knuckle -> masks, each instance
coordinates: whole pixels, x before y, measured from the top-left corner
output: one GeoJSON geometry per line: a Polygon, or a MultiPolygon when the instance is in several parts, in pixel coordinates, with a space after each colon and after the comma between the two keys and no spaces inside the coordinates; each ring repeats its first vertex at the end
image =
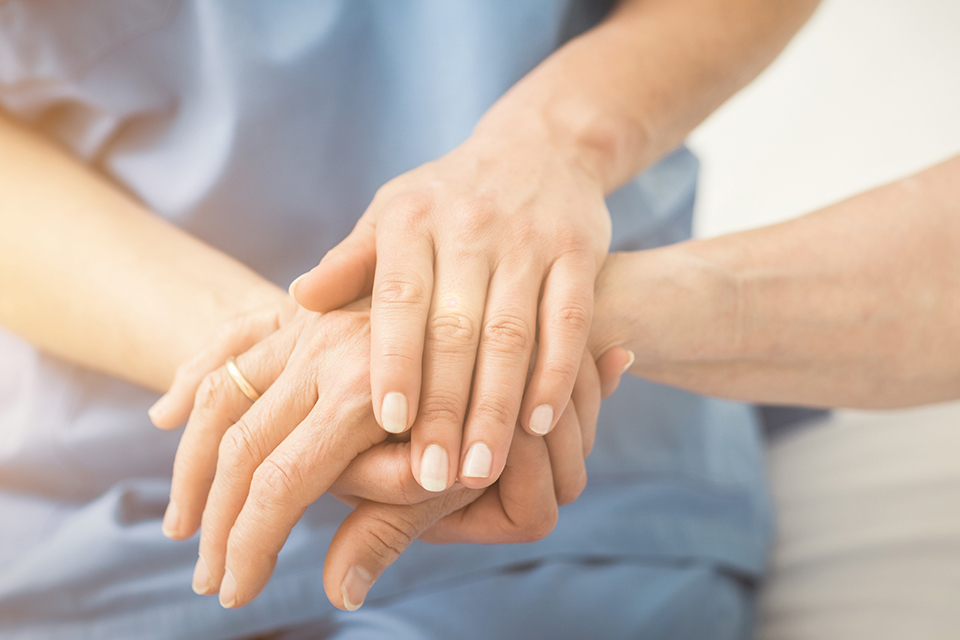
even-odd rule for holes
{"type": "MultiPolygon", "coordinates": [[[[360,537],[369,551],[381,566],[389,564],[402,554],[412,542],[416,535],[416,529],[414,524],[402,518],[396,523],[390,517],[376,516],[364,527],[360,537]]],[[[397,509],[392,513],[399,513],[397,509]]]]}
{"type": "Polygon", "coordinates": [[[491,200],[482,196],[471,195],[461,198],[455,207],[456,225],[460,238],[473,238],[484,233],[495,224],[499,216],[499,210],[491,200]]]}
{"type": "MultiPolygon", "coordinates": [[[[544,363],[542,370],[539,373],[539,380],[551,385],[557,385],[561,388],[557,390],[558,393],[562,389],[568,391],[574,387],[578,373],[577,364],[549,360],[544,363]]],[[[570,396],[566,396],[563,401],[565,401],[570,396]]]]}
{"type": "Polygon", "coordinates": [[[378,282],[374,300],[376,305],[381,306],[405,308],[422,306],[427,303],[427,291],[422,280],[409,273],[401,277],[388,277],[378,282]]]}
{"type": "Polygon", "coordinates": [[[590,254],[590,243],[588,238],[580,226],[567,222],[569,223],[559,223],[554,226],[552,230],[552,236],[551,243],[559,255],[570,254],[581,254],[585,256],[590,254]]]}
{"type": "Polygon", "coordinates": [[[472,411],[477,419],[482,423],[500,425],[512,428],[516,424],[519,412],[519,408],[514,406],[511,402],[509,398],[486,395],[476,406],[472,411]]]}
{"type": "Polygon", "coordinates": [[[475,342],[476,334],[475,322],[466,314],[453,311],[446,311],[433,315],[428,322],[427,333],[431,340],[446,345],[471,345],[475,342]]]}
{"type": "Polygon", "coordinates": [[[220,443],[218,455],[218,466],[231,475],[235,476],[242,470],[247,468],[259,459],[259,453],[254,436],[242,422],[234,425],[226,431],[220,443]]]}
{"type": "Polygon", "coordinates": [[[428,192],[420,190],[404,191],[392,196],[387,203],[387,207],[390,211],[390,215],[395,217],[405,226],[414,226],[418,225],[435,211],[437,207],[436,198],[428,192]]]}
{"type": "Polygon", "coordinates": [[[219,370],[209,373],[204,376],[199,385],[196,392],[195,401],[198,406],[212,406],[217,404],[228,397],[228,388],[226,382],[224,371],[219,370]]]}
{"type": "Polygon", "coordinates": [[[434,423],[454,425],[458,426],[462,425],[464,416],[464,401],[451,392],[435,391],[421,401],[421,407],[419,413],[425,423],[434,423]]]}
{"type": "Polygon", "coordinates": [[[568,333],[585,334],[589,331],[592,318],[592,311],[590,303],[586,301],[574,300],[569,300],[554,311],[552,320],[558,325],[563,327],[564,331],[568,333]]]}
{"type": "Polygon", "coordinates": [[[536,225],[532,219],[524,216],[520,216],[512,219],[509,227],[509,236],[511,241],[520,247],[524,249],[525,253],[529,251],[532,246],[536,246],[540,235],[536,225]]]}
{"type": "Polygon", "coordinates": [[[485,325],[483,331],[483,342],[486,347],[513,353],[525,353],[531,348],[533,340],[533,329],[530,323],[520,316],[512,314],[500,314],[491,318],[485,325]]]}
{"type": "Polygon", "coordinates": [[[295,465],[289,464],[282,460],[277,460],[272,457],[267,457],[255,471],[251,485],[251,494],[257,496],[261,501],[274,503],[277,496],[286,501],[291,496],[299,495],[303,482],[301,474],[297,472],[295,465]]]}

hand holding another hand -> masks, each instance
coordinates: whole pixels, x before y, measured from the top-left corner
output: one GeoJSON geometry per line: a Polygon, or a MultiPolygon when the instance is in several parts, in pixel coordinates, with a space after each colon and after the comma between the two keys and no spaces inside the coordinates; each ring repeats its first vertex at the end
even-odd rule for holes
{"type": "Polygon", "coordinates": [[[503,478],[486,492],[465,490],[460,484],[440,495],[424,491],[414,479],[407,442],[383,442],[388,436],[373,419],[368,380],[369,322],[366,305],[359,303],[324,316],[288,307],[261,312],[232,323],[204,353],[182,367],[156,422],[170,429],[193,407],[177,456],[165,530],[172,538],[189,538],[202,522],[200,553],[194,583],[199,593],[219,593],[225,606],[239,606],[253,599],[266,584],[281,546],[307,506],[328,490],[359,507],[336,536],[324,573],[329,596],[337,604],[349,584],[358,589],[357,575],[374,578],[421,532],[430,541],[514,542],[540,538],[554,527],[557,506],[575,499],[585,484],[583,461],[592,445],[601,385],[591,358],[584,356],[573,398],[553,431],[544,439],[519,432],[514,437],[503,478]],[[264,395],[253,404],[219,364],[234,353],[246,379],[264,395]],[[392,536],[394,541],[380,552],[374,551],[392,536]],[[346,577],[352,567],[360,568],[350,581],[346,577]]]}
{"type": "Polygon", "coordinates": [[[517,421],[531,434],[544,435],[556,426],[572,393],[592,318],[594,281],[610,241],[610,223],[601,182],[554,146],[553,141],[530,126],[523,136],[497,136],[484,129],[452,152],[388,182],[378,192],[351,234],[310,272],[293,283],[290,291],[305,308],[325,312],[366,295],[372,295],[370,376],[374,413],[379,423],[392,434],[412,429],[410,453],[415,478],[429,491],[443,491],[457,479],[472,489],[489,486],[501,475],[517,421]]]}

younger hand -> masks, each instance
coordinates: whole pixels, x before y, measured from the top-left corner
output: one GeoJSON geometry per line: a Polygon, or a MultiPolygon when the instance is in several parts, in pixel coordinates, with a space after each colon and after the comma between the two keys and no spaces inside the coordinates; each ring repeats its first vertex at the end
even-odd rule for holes
{"type": "Polygon", "coordinates": [[[448,155],[384,184],[350,235],[290,289],[304,307],[327,312],[372,291],[370,380],[375,416],[387,431],[398,434],[413,426],[411,453],[415,478],[429,491],[444,491],[457,479],[470,488],[488,487],[501,474],[517,420],[530,434],[543,435],[555,427],[571,395],[592,318],[594,279],[605,257],[610,237],[610,222],[600,181],[551,147],[551,142],[531,133],[509,140],[479,133],[448,155]],[[526,384],[535,341],[539,346],[531,378],[526,384]]]}

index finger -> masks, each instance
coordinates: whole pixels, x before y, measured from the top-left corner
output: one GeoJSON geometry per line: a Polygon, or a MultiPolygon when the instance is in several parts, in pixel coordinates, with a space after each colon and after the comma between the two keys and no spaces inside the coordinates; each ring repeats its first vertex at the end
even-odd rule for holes
{"type": "Polygon", "coordinates": [[[253,474],[246,500],[230,531],[227,546],[224,576],[220,588],[220,602],[226,608],[241,606],[252,600],[264,587],[274,568],[277,556],[289,534],[308,506],[321,496],[356,455],[381,441],[387,434],[378,427],[370,414],[368,401],[361,403],[345,403],[332,392],[320,395],[317,403],[304,420],[266,457],[253,474]]]}

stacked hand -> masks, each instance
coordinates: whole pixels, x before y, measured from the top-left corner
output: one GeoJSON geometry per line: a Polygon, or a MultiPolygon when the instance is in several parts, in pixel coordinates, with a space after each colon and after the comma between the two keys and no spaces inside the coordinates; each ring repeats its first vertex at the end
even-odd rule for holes
{"type": "MultiPolygon", "coordinates": [[[[576,498],[585,483],[584,459],[591,448],[601,392],[599,375],[589,355],[585,353],[572,400],[547,438],[534,437],[517,428],[500,482],[484,491],[457,485],[440,494],[424,491],[414,479],[409,456],[410,443],[389,438],[373,418],[369,387],[369,305],[362,301],[323,315],[288,306],[254,314],[230,324],[210,347],[182,367],[168,395],[168,413],[155,419],[160,427],[174,427],[188,411],[190,415],[175,462],[171,504],[163,524],[166,534],[179,540],[190,536],[203,524],[194,587],[199,593],[218,593],[224,606],[240,606],[252,600],[267,582],[286,537],[308,506],[328,490],[357,508],[334,537],[325,569],[325,584],[331,601],[348,609],[360,605],[373,580],[417,537],[434,542],[515,542],[537,539],[549,533],[557,518],[557,507],[576,498]],[[255,403],[248,399],[220,363],[233,354],[245,378],[263,394],[255,403]]],[[[604,357],[608,380],[624,366],[622,353],[604,357]]]]}
{"type": "MultiPolygon", "coordinates": [[[[360,604],[371,582],[416,537],[434,541],[515,542],[544,537],[555,525],[558,506],[574,500],[587,482],[584,461],[592,446],[601,393],[599,371],[586,347],[592,314],[594,281],[605,255],[611,229],[599,181],[533,136],[508,145],[478,135],[445,157],[402,176],[382,187],[352,234],[290,288],[297,301],[234,321],[200,356],[182,366],[155,423],[171,429],[189,418],[175,462],[171,501],[163,526],[169,536],[184,539],[203,527],[193,588],[201,593],[218,593],[225,607],[248,603],[265,585],[288,534],[308,506],[328,490],[357,508],[332,542],[324,579],[331,601],[349,608],[360,604]],[[262,396],[244,393],[223,365],[232,355],[242,375],[262,396]]],[[[607,366],[617,375],[627,356],[615,353],[607,366]]]]}

